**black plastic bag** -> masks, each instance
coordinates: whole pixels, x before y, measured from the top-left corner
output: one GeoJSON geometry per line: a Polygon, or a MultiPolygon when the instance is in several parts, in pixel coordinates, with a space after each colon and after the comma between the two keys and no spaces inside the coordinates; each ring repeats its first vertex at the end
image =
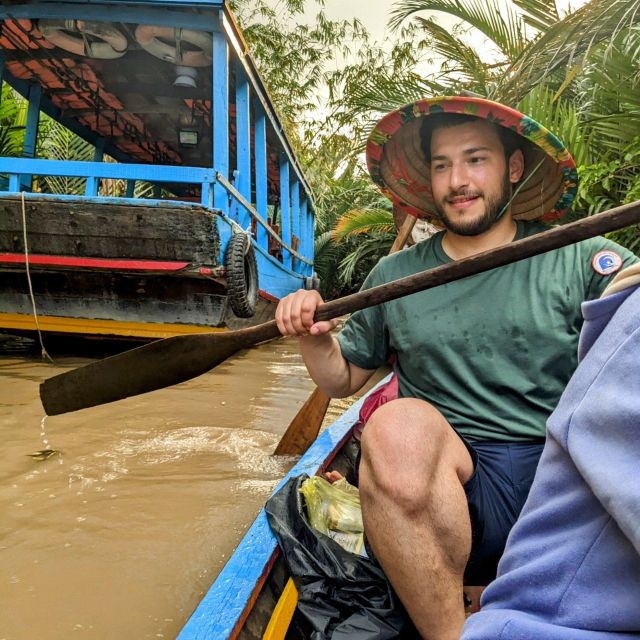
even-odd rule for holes
{"type": "Polygon", "coordinates": [[[268,501],[265,508],[269,524],[280,545],[287,566],[299,593],[298,610],[309,626],[309,639],[314,640],[385,640],[395,638],[413,639],[419,637],[376,560],[349,553],[329,537],[312,528],[306,517],[300,486],[308,476],[303,475],[290,480],[268,501]]]}

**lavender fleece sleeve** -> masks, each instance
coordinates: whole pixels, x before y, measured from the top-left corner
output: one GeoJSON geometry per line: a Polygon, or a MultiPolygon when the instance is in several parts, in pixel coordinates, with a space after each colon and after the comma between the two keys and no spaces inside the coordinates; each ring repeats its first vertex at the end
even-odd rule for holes
{"type": "MultiPolygon", "coordinates": [[[[619,341],[604,362],[600,362],[599,353],[610,351],[600,345],[586,356],[582,366],[601,367],[571,417],[567,434],[567,449],[578,470],[604,508],[612,517],[640,555],[640,328],[636,317],[635,322],[628,322],[619,327],[619,332],[602,334],[601,340],[610,337],[619,341]]],[[[620,320],[630,320],[629,316],[621,316],[620,320]]]]}

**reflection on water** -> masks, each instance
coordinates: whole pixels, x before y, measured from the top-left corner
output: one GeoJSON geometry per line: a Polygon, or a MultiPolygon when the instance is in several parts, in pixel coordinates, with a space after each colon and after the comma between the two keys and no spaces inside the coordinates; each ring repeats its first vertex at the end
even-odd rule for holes
{"type": "MultiPolygon", "coordinates": [[[[174,638],[293,459],[270,456],[287,425],[313,389],[293,341],[277,340],[240,354],[209,373],[180,385],[104,406],[45,419],[38,397],[38,384],[46,378],[91,360],[54,354],[56,365],[43,361],[31,343],[12,339],[0,342],[0,574],[0,640],[55,640],[78,636],[91,639],[174,638]],[[60,454],[36,458],[34,453],[51,448],[60,454]]],[[[332,401],[326,422],[338,416],[351,401],[332,401]]]]}

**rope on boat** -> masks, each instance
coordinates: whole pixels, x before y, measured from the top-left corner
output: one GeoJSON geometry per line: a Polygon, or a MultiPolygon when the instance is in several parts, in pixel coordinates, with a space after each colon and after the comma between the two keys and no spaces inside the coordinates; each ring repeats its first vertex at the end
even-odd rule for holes
{"type": "Polygon", "coordinates": [[[30,274],[28,245],[27,234],[26,209],[25,200],[25,192],[21,191],[21,196],[23,235],[25,258],[25,265],[33,314],[36,327],[41,348],[41,355],[43,359],[47,359],[53,364],[55,364],[54,360],[48,353],[45,348],[38,319],[34,294],[30,274]]]}

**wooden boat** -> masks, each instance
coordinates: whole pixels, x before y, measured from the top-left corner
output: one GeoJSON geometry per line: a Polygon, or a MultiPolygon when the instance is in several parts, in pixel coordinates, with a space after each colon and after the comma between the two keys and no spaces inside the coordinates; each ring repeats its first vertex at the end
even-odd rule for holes
{"type": "MultiPolygon", "coordinates": [[[[266,513],[263,508],[222,570],[178,635],[177,640],[285,640],[305,640],[305,627],[299,620],[296,610],[298,594],[289,574],[275,537],[268,523],[266,513]]],[[[353,429],[358,419],[360,410],[367,397],[391,379],[389,374],[321,433],[313,444],[277,486],[274,494],[290,479],[305,474],[312,476],[330,469],[339,471],[347,477],[352,471],[357,457],[358,446],[353,436],[353,429]]],[[[465,606],[467,615],[479,610],[479,601],[484,587],[465,586],[465,606]]]]}
{"type": "MultiPolygon", "coordinates": [[[[303,638],[297,630],[295,614],[298,593],[290,579],[275,538],[269,527],[264,508],[258,516],[178,636],[178,640],[230,639],[268,640],[303,638]]],[[[312,475],[321,473],[329,467],[345,474],[353,467],[357,449],[351,433],[367,394],[353,405],[338,419],[323,432],[282,481],[276,491],[290,478],[305,474],[312,475]]]]}
{"type": "Polygon", "coordinates": [[[0,332],[32,332],[37,328],[50,333],[144,339],[246,326],[271,319],[277,299],[300,288],[313,286],[313,204],[308,184],[225,0],[100,0],[32,1],[0,3],[0,78],[27,100],[23,157],[0,157],[0,314],[0,332]],[[57,160],[35,158],[38,150],[55,124],[85,141],[89,159],[80,161],[69,155],[57,160]]]}

